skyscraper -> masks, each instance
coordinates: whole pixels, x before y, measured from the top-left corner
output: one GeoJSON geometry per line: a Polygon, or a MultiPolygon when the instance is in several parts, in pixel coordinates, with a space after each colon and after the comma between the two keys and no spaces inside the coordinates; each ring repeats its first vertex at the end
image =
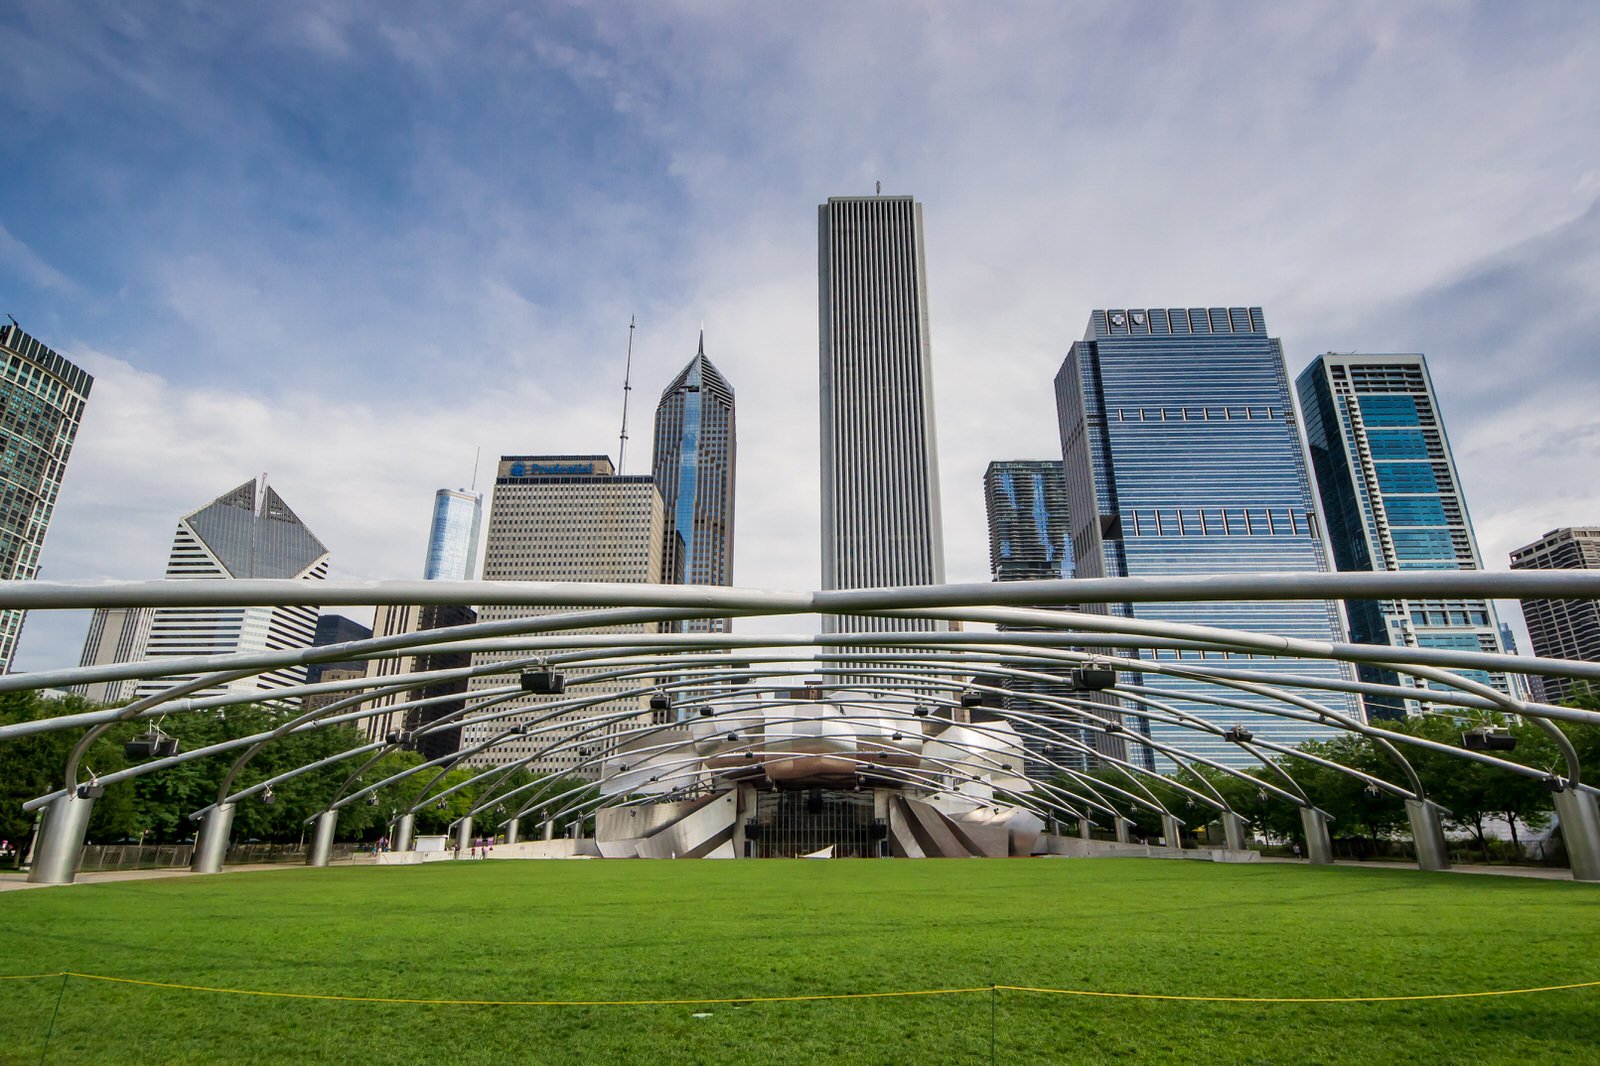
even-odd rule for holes
{"type": "MultiPolygon", "coordinates": [[[[822,500],[822,588],[842,589],[943,583],[944,567],[928,318],[922,207],[909,196],[833,197],[819,207],[819,301],[822,500]]],[[[943,629],[942,624],[894,619],[823,619],[826,630],[890,631],[943,629]]]]}
{"type": "MultiPolygon", "coordinates": [[[[222,580],[252,578],[323,580],[327,576],[330,552],[264,480],[247,482],[179,519],[166,571],[167,579],[222,580]]],[[[272,607],[158,607],[153,614],[144,659],[230,654],[311,647],[316,633],[318,609],[307,605],[272,607]]],[[[306,667],[293,666],[223,684],[204,691],[271,691],[303,683],[306,667]]],[[[191,674],[141,681],[135,693],[140,697],[167,689],[197,676],[191,674]]]]}
{"type": "MultiPolygon", "coordinates": [[[[317,620],[312,645],[318,647],[368,639],[372,637],[372,629],[354,620],[338,614],[321,614],[317,620]]],[[[340,670],[363,665],[358,662],[347,661],[313,664],[306,667],[306,683],[311,684],[321,682],[327,669],[340,670]]]]}
{"type": "MultiPolygon", "coordinates": [[[[1342,571],[1478,570],[1482,565],[1428,368],[1423,355],[1344,355],[1329,352],[1316,358],[1297,378],[1297,388],[1335,566],[1342,571]]],[[[1351,638],[1358,643],[1489,652],[1502,652],[1493,605],[1483,599],[1347,601],[1351,638]]],[[[1395,717],[1423,710],[1418,700],[1367,696],[1364,700],[1369,717],[1395,717]]],[[[1421,688],[1428,686],[1394,671],[1362,665],[1357,672],[1364,681],[1421,688]]],[[[1462,675],[1509,693],[1506,674],[1461,670],[1462,675]]]]}
{"type": "MultiPolygon", "coordinates": [[[[414,733],[444,717],[457,714],[464,709],[469,682],[464,678],[436,680],[407,691],[375,697],[367,705],[373,708],[393,707],[402,702],[420,701],[449,696],[462,697],[372,716],[365,720],[369,740],[385,739],[392,731],[403,730],[414,733]]],[[[375,610],[374,635],[379,638],[471,624],[477,621],[477,612],[469,606],[418,604],[380,606],[375,610]]],[[[413,673],[469,668],[472,658],[469,652],[442,652],[368,660],[366,675],[380,680],[413,673]]],[[[459,727],[429,731],[416,740],[415,747],[429,760],[440,758],[458,751],[462,732],[459,727]]]]}
{"type": "MultiPolygon", "coordinates": [[[[1073,344],[1055,380],[1055,386],[1077,577],[1328,570],[1279,340],[1268,337],[1260,308],[1095,310],[1083,341],[1073,344]]],[[[1332,602],[1122,603],[1109,613],[1144,619],[1218,626],[1326,641],[1343,638],[1338,609],[1332,602]]],[[[1213,686],[1152,674],[1142,680],[1186,713],[1224,725],[1239,722],[1261,738],[1287,744],[1330,735],[1324,727],[1182,699],[1187,693],[1218,695],[1213,686]]],[[[1237,668],[1342,679],[1345,672],[1337,664],[1270,660],[1238,653],[1160,651],[1143,654],[1164,664],[1203,659],[1207,668],[1237,668]]],[[[1151,735],[1233,764],[1250,765],[1254,761],[1232,744],[1157,722],[1151,735]]],[[[1300,694],[1340,713],[1359,713],[1358,705],[1343,694],[1307,689],[1300,694]]],[[[1227,697],[1254,706],[1268,705],[1260,695],[1235,691],[1227,697]]]]}
{"type": "MultiPolygon", "coordinates": [[[[483,497],[473,491],[440,489],[436,494],[424,567],[424,580],[472,580],[476,577],[483,497]]],[[[376,696],[368,703],[371,708],[393,707],[400,703],[459,694],[462,700],[447,700],[366,718],[368,738],[380,741],[397,729],[412,732],[463,709],[468,685],[466,679],[439,681],[407,691],[376,696]]],[[[373,633],[383,637],[470,624],[477,620],[477,612],[469,606],[397,605],[376,608],[373,633]]],[[[468,653],[441,653],[369,660],[368,677],[387,678],[417,672],[465,668],[472,662],[468,653]]],[[[429,760],[452,754],[459,748],[461,729],[455,728],[425,733],[416,745],[429,760]]]]}
{"type": "MultiPolygon", "coordinates": [[[[1521,603],[1534,654],[1540,657],[1600,662],[1600,601],[1592,599],[1524,599],[1521,603]]],[[[1600,569],[1600,527],[1565,527],[1548,532],[1536,541],[1511,552],[1511,568],[1516,569],[1600,569]]],[[[1541,682],[1544,696],[1549,703],[1567,700],[1581,682],[1568,678],[1544,677],[1541,682]]]]}
{"type": "MultiPolygon", "coordinates": [[[[664,521],[661,496],[650,476],[617,476],[609,458],[602,455],[502,456],[494,486],[484,560],[484,580],[660,583],[664,521]]],[[[552,721],[560,727],[501,744],[472,758],[477,764],[514,762],[560,739],[567,738],[598,716],[635,711],[648,721],[647,697],[635,696],[562,714],[552,721]]],[[[465,726],[461,745],[470,746],[538,715],[540,707],[563,698],[619,693],[639,685],[633,681],[610,681],[573,687],[573,680],[593,671],[565,668],[570,693],[564,697],[528,696],[506,706],[526,711],[488,724],[465,726]]],[[[528,763],[529,771],[546,773],[571,772],[586,758],[575,748],[528,763]]],[[[487,622],[574,611],[570,607],[541,608],[485,606],[479,620],[487,622]]],[[[471,692],[506,686],[508,677],[488,675],[471,679],[471,692]]],[[[655,623],[604,628],[603,633],[654,633],[655,623]]],[[[508,653],[478,653],[473,656],[474,667],[510,659],[508,653]]],[[[621,724],[592,735],[593,746],[599,749],[621,724]]]]}
{"type": "Polygon", "coordinates": [[[436,495],[423,576],[428,580],[471,580],[476,576],[478,546],[480,538],[482,506],[482,495],[464,490],[454,491],[440,488],[436,495]]]}
{"type": "MultiPolygon", "coordinates": [[[[1011,460],[990,462],[983,479],[989,534],[991,572],[995,581],[1056,580],[1074,576],[1065,480],[1060,460],[1011,460]]],[[[1086,753],[1063,743],[1027,719],[1014,720],[1011,725],[1023,738],[1028,758],[1024,768],[1028,776],[1048,779],[1059,772],[1037,757],[1044,754],[1052,763],[1079,769],[1090,769],[1086,753]]],[[[1031,715],[1051,715],[1057,712],[1029,697],[1038,696],[1070,700],[1083,698],[1065,678],[1071,667],[1033,667],[1032,671],[1060,675],[1060,682],[1025,678],[1006,678],[1002,683],[1011,695],[1004,697],[1005,709],[1031,715]]],[[[1049,726],[1052,731],[1066,734],[1093,748],[1096,734],[1068,725],[1071,715],[1061,711],[1062,724],[1049,726]]],[[[1032,627],[1001,626],[1001,631],[1029,631],[1032,627]]]]}
{"type": "MultiPolygon", "coordinates": [[[[32,580],[38,573],[39,557],[93,380],[90,375],[11,323],[0,325],[0,361],[5,375],[0,382],[0,580],[32,580]]],[[[0,610],[0,673],[9,672],[24,619],[23,611],[0,610]]]]}
{"type": "Polygon", "coordinates": [[[985,472],[984,485],[989,534],[991,572],[995,580],[1053,580],[1073,576],[1074,569],[1065,480],[1060,460],[1008,460],[991,462],[985,472]]]}
{"type": "MultiPolygon", "coordinates": [[[[705,355],[703,331],[696,355],[665,389],[656,408],[652,472],[663,501],[665,522],[662,577],[665,582],[698,585],[728,585],[732,584],[736,445],[734,393],[724,377],[705,355]]],[[[678,624],[682,630],[692,632],[726,632],[729,619],[705,619],[678,624]]]]}
{"type": "MultiPolygon", "coordinates": [[[[96,608],[92,614],[79,665],[88,666],[119,664],[136,661],[143,655],[154,611],[151,607],[135,608],[96,608]]],[[[119,703],[132,698],[137,682],[130,679],[77,685],[70,690],[75,694],[100,703],[119,703]]]]}
{"type": "MultiPolygon", "coordinates": [[[[1544,694],[1542,678],[1538,676],[1514,673],[1509,673],[1507,677],[1511,684],[1512,694],[1517,698],[1524,701],[1546,702],[1544,694]]],[[[1518,643],[1510,625],[1502,619],[1498,627],[1501,646],[1506,654],[1515,656],[1520,654],[1518,643]]]]}

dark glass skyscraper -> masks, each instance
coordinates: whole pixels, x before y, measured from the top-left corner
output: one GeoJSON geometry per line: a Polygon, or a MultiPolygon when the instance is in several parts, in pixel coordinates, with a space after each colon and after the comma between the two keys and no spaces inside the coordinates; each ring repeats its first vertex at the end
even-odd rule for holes
{"type": "MultiPolygon", "coordinates": [[[[1340,571],[1387,570],[1482,569],[1480,557],[1425,359],[1420,355],[1344,355],[1329,353],[1314,359],[1296,381],[1335,565],[1340,571]]],[[[1483,599],[1424,600],[1348,601],[1351,639],[1361,643],[1492,652],[1502,651],[1493,606],[1483,599]]],[[[1365,702],[1369,717],[1396,717],[1423,709],[1417,700],[1367,696],[1365,702]]],[[[1357,670],[1364,681],[1426,687],[1394,671],[1362,666],[1357,670]]],[[[1460,671],[1473,680],[1509,692],[1506,674],[1460,671]]]]}
{"type": "MultiPolygon", "coordinates": [[[[1160,309],[1093,311],[1084,340],[1073,345],[1054,380],[1077,577],[1308,571],[1328,570],[1280,343],[1267,335],[1260,308],[1160,309]]],[[[1324,641],[1343,638],[1338,608],[1331,602],[1124,603],[1110,612],[1141,619],[1217,626],[1324,641]]],[[[1288,744],[1331,735],[1324,727],[1182,698],[1190,694],[1219,695],[1215,686],[1150,673],[1141,679],[1179,710],[1226,726],[1240,721],[1260,738],[1288,744]]],[[[1160,651],[1143,655],[1178,667],[1203,660],[1207,670],[1243,669],[1344,679],[1344,670],[1332,662],[1280,661],[1237,653],[1160,651]]],[[[1157,722],[1151,736],[1233,764],[1250,765],[1255,761],[1231,743],[1157,722]]],[[[1342,714],[1360,711],[1344,694],[1308,689],[1299,694],[1342,714]]],[[[1241,690],[1226,697],[1250,706],[1265,706],[1268,698],[1241,690]]]]}
{"type": "MultiPolygon", "coordinates": [[[[335,614],[319,614],[311,646],[317,647],[368,639],[373,636],[371,628],[344,616],[335,614]]],[[[342,662],[310,664],[306,668],[306,684],[313,684],[321,682],[325,670],[364,667],[364,662],[342,662]]]]}
{"type": "MultiPolygon", "coordinates": [[[[13,324],[0,325],[0,580],[29,580],[37,576],[42,547],[93,380],[90,375],[13,324]]],[[[25,615],[21,610],[0,611],[0,674],[9,671],[25,615]]]]}
{"type": "MultiPolygon", "coordinates": [[[[822,587],[827,590],[943,583],[944,569],[921,205],[908,196],[833,197],[819,207],[819,307],[822,503],[822,587]]],[[[825,630],[894,631],[945,628],[935,621],[824,617],[825,630]]]]}
{"type": "MultiPolygon", "coordinates": [[[[736,455],[734,390],[705,354],[703,331],[697,353],[664,391],[656,408],[652,471],[663,500],[665,522],[662,575],[663,582],[697,585],[728,585],[732,584],[736,455]]],[[[729,627],[729,619],[707,619],[681,623],[682,630],[693,632],[725,632],[729,627]]]]}
{"type": "MultiPolygon", "coordinates": [[[[1056,580],[1074,575],[1065,482],[1060,460],[1010,460],[990,462],[983,479],[989,534],[991,572],[995,581],[1056,580]]],[[[1029,757],[1024,768],[1028,776],[1048,779],[1058,772],[1037,758],[1042,753],[1055,764],[1088,770],[1090,761],[1084,751],[1070,747],[1026,719],[1011,724],[1023,738],[1029,757]]],[[[1063,674],[1061,682],[1009,677],[1002,682],[1011,694],[1004,698],[1007,710],[1034,715],[1052,715],[1050,707],[1029,697],[1038,696],[1071,700],[1083,698],[1063,677],[1070,668],[1035,668],[1036,672],[1063,674]]],[[[1095,734],[1063,724],[1050,727],[1094,748],[1095,734]]],[[[1001,631],[1026,631],[1029,627],[1001,626],[1001,631]]]]}

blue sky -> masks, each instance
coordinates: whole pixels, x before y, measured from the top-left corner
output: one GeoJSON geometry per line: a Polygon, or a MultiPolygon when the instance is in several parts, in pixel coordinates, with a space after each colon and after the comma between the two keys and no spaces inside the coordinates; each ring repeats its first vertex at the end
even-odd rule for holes
{"type": "MultiPolygon", "coordinates": [[[[335,577],[419,577],[432,490],[470,480],[473,453],[615,451],[628,316],[638,315],[631,470],[644,468],[653,398],[693,352],[702,320],[709,354],[736,387],[741,415],[737,582],[805,588],[817,581],[815,205],[831,194],[912,193],[924,202],[949,577],[987,577],[979,477],[989,459],[1058,455],[1048,381],[1095,306],[1261,304],[1296,373],[1320,350],[1427,353],[1488,565],[1553,526],[1600,522],[1600,208],[1600,10],[1589,4],[839,5],[757,7],[722,3],[119,5],[9,4],[0,14],[7,50],[5,179],[0,182],[0,309],[98,377],[42,562],[48,579],[157,577],[178,516],[262,470],[333,551],[335,577]]],[[[84,617],[34,615],[22,639],[20,668],[76,662],[84,617]]]]}

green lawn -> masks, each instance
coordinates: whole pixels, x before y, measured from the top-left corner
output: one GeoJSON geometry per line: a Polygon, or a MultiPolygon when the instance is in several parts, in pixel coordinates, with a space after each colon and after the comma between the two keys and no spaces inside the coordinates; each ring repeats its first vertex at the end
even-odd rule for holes
{"type": "MultiPolygon", "coordinates": [[[[256,872],[0,894],[0,974],[72,970],[178,983],[307,993],[464,999],[617,999],[770,996],[1002,985],[1219,996],[1391,995],[1505,989],[1600,980],[1600,887],[1563,882],[1381,870],[1140,860],[986,860],[982,861],[491,862],[256,872]]],[[[996,1062],[1600,1062],[1600,988],[1486,999],[1383,1004],[1203,1004],[984,992],[946,997],[706,1006],[548,1007],[418,1006],[231,996],[69,980],[47,1062],[467,1062],[981,1063],[996,1062]]],[[[0,1063],[37,1063],[61,981],[0,982],[0,1063]]]]}

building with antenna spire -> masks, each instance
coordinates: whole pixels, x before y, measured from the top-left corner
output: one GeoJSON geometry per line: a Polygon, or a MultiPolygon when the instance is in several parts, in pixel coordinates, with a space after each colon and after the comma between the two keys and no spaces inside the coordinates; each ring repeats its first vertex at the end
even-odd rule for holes
{"type": "MultiPolygon", "coordinates": [[[[656,408],[652,472],[664,504],[663,582],[699,585],[732,585],[736,456],[734,390],[705,354],[702,328],[697,353],[665,389],[656,408]]],[[[682,627],[689,632],[727,632],[730,619],[711,619],[686,622],[682,627]]]]}

